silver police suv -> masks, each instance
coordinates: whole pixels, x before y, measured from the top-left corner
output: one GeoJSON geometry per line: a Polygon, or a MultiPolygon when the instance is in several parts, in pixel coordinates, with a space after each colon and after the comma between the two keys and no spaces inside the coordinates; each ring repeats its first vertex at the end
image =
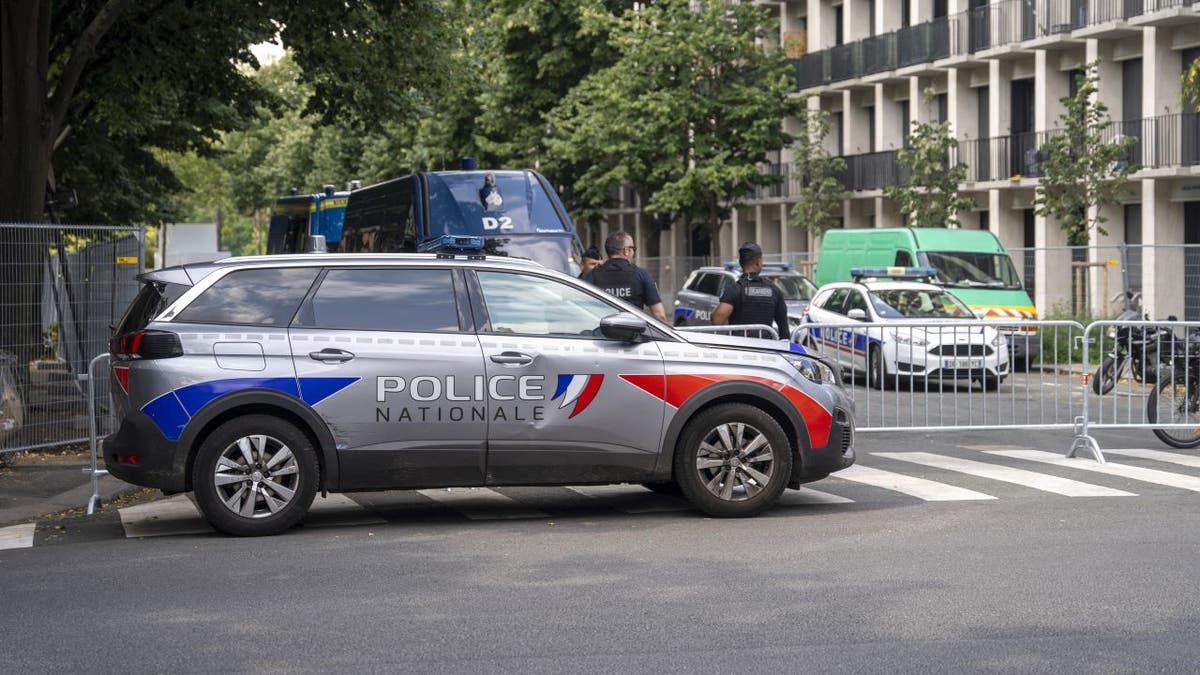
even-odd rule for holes
{"type": "MultiPolygon", "coordinates": [[[[681,290],[677,292],[674,304],[673,321],[675,326],[688,326],[707,325],[711,324],[711,313],[718,307],[720,297],[728,285],[736,282],[740,275],[740,266],[735,262],[727,262],[723,267],[707,266],[697,269],[689,276],[681,290]]],[[[790,263],[765,262],[760,276],[774,283],[784,295],[788,311],[789,328],[793,330],[803,323],[804,314],[817,291],[817,287],[806,277],[796,272],[790,263]]]]}
{"type": "Polygon", "coordinates": [[[144,273],[143,287],[123,319],[112,342],[112,392],[121,426],[102,445],[108,470],[123,480],[172,493],[190,491],[214,528],[234,535],[267,535],[287,529],[302,519],[317,492],[469,486],[642,483],[655,490],[680,490],[700,511],[715,516],[750,516],[770,507],[783,491],[853,464],[853,409],[834,367],[819,357],[788,351],[785,343],[679,332],[582,282],[532,262],[470,254],[317,254],[235,258],[144,273]]]}

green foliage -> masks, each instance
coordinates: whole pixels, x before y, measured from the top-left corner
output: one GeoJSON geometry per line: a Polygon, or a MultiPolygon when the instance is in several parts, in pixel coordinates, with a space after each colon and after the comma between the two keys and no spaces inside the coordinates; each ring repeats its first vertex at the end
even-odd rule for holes
{"type": "Polygon", "coordinates": [[[912,227],[958,227],[957,213],[974,207],[974,201],[959,194],[958,187],[966,178],[967,168],[963,163],[949,164],[953,149],[957,149],[957,140],[953,138],[948,122],[913,122],[908,139],[908,146],[897,152],[897,162],[907,178],[903,185],[885,187],[885,194],[896,203],[898,210],[912,227]]]}
{"type": "Polygon", "coordinates": [[[1095,96],[1098,82],[1097,63],[1092,62],[1077,80],[1077,94],[1060,99],[1067,109],[1059,117],[1060,130],[1049,137],[1042,148],[1046,158],[1042,164],[1043,174],[1037,189],[1034,205],[1037,215],[1056,218],[1067,236],[1067,245],[1086,245],[1093,230],[1102,235],[1108,235],[1102,226],[1107,219],[1100,215],[1101,207],[1118,204],[1128,185],[1128,177],[1140,167],[1125,161],[1129,149],[1137,140],[1132,137],[1114,137],[1106,106],[1095,96]]]}
{"type": "Polygon", "coordinates": [[[584,34],[607,34],[618,55],[614,63],[587,76],[565,96],[548,116],[551,135],[547,145],[556,167],[559,162],[584,169],[574,181],[576,216],[594,215],[607,205],[610,191],[625,181],[641,194],[645,211],[662,223],[681,221],[713,232],[728,215],[732,206],[759,186],[775,180],[758,169],[768,152],[787,146],[793,140],[781,128],[780,119],[798,112],[802,102],[788,96],[793,89],[790,66],[781,51],[764,49],[757,41],[776,29],[767,8],[749,3],[692,3],[685,0],[664,0],[615,16],[594,9],[584,19],[584,34]]]}
{"type": "Polygon", "coordinates": [[[836,225],[842,214],[845,189],[840,180],[846,169],[845,159],[833,156],[825,149],[823,142],[829,133],[831,125],[830,113],[817,109],[803,108],[799,116],[801,131],[793,146],[792,179],[800,185],[799,192],[795,194],[796,202],[791,212],[792,224],[819,234],[836,225]]]}
{"type": "Polygon", "coordinates": [[[1182,76],[1181,96],[1183,107],[1187,110],[1194,112],[1200,111],[1200,59],[1195,59],[1185,67],[1182,76]]]}

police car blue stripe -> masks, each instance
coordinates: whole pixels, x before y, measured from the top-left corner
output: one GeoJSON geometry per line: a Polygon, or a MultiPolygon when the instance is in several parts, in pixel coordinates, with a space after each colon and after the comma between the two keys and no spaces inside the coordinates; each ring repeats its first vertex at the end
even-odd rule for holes
{"type": "Polygon", "coordinates": [[[173,391],[157,397],[142,407],[142,411],[153,421],[167,439],[174,441],[179,438],[190,417],[173,391]]]}
{"type": "Polygon", "coordinates": [[[574,377],[572,374],[559,374],[557,382],[555,394],[551,398],[551,400],[555,400],[566,391],[574,377]]]}
{"type": "Polygon", "coordinates": [[[316,377],[286,378],[235,378],[192,384],[164,394],[144,405],[141,410],[154,421],[167,439],[176,441],[192,417],[210,402],[226,394],[251,388],[275,390],[301,400],[310,405],[315,405],[327,398],[358,381],[359,377],[316,377]]]}
{"type": "Polygon", "coordinates": [[[315,405],[323,400],[360,380],[360,377],[300,377],[299,385],[303,400],[310,405],[315,405]]]}

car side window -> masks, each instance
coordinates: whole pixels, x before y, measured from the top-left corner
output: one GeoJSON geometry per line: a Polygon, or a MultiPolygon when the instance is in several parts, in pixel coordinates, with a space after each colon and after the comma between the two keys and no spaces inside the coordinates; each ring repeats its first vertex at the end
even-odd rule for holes
{"type": "Polygon", "coordinates": [[[866,312],[867,310],[867,303],[862,293],[856,290],[850,290],[847,299],[844,313],[848,314],[850,310],[856,309],[860,309],[866,312]]]}
{"type": "Polygon", "coordinates": [[[719,275],[708,273],[703,273],[700,280],[697,285],[697,292],[709,295],[719,296],[720,280],[719,275]]]}
{"type": "Polygon", "coordinates": [[[516,273],[479,271],[477,275],[481,287],[492,332],[539,336],[599,338],[600,320],[623,310],[576,287],[545,277],[516,273]]]}
{"type": "Polygon", "coordinates": [[[175,316],[175,322],[231,324],[263,326],[287,326],[314,281],[319,269],[313,268],[281,268],[247,269],[230,272],[216,282],[175,316]]]}
{"type": "Polygon", "coordinates": [[[459,319],[451,270],[445,269],[359,269],[330,269],[311,298],[302,307],[295,324],[301,327],[374,331],[417,332],[459,332],[459,319]]]}
{"type": "Polygon", "coordinates": [[[849,289],[840,288],[834,290],[828,298],[822,308],[828,311],[840,314],[845,314],[844,308],[846,297],[849,293],[849,289]]]}

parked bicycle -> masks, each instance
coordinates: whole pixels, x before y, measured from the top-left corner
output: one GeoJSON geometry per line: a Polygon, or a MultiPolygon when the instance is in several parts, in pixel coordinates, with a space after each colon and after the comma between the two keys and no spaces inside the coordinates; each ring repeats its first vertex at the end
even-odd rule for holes
{"type": "Polygon", "coordinates": [[[1193,425],[1189,428],[1175,428],[1153,429],[1153,433],[1166,444],[1175,448],[1188,449],[1200,446],[1200,336],[1194,331],[1189,331],[1188,338],[1179,345],[1172,368],[1161,373],[1159,381],[1149,396],[1147,406],[1147,420],[1151,423],[1160,422],[1181,425],[1193,425]]]}
{"type": "MultiPolygon", "coordinates": [[[[1172,329],[1161,326],[1111,326],[1104,338],[1108,351],[1092,378],[1091,386],[1095,394],[1102,395],[1111,392],[1128,370],[1137,383],[1152,384],[1157,382],[1159,370],[1170,365],[1177,346],[1177,339],[1172,329]]],[[[1140,293],[1125,293],[1126,308],[1116,317],[1117,321],[1149,320],[1148,316],[1141,314],[1140,293]]],[[[1115,299],[1123,297],[1119,294],[1115,299]]]]}

